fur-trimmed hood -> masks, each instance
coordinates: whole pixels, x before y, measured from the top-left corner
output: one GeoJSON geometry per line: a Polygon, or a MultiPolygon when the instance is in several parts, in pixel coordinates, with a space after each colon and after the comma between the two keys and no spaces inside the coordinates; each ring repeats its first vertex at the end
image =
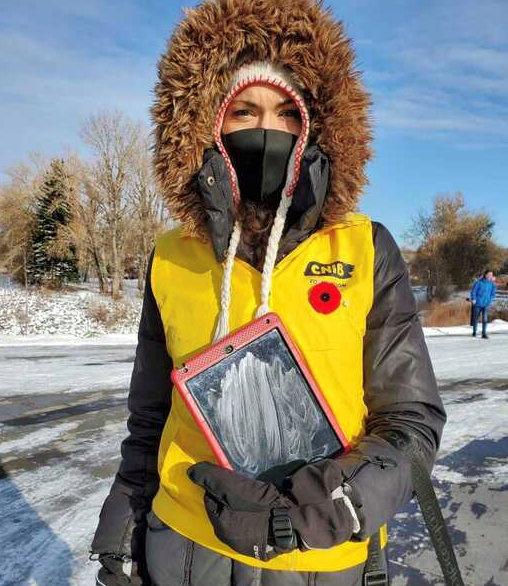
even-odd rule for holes
{"type": "Polygon", "coordinates": [[[357,201],[366,183],[365,165],[370,157],[371,128],[368,111],[371,100],[354,68],[354,52],[341,24],[333,19],[330,11],[314,0],[207,0],[196,8],[187,11],[185,19],[178,25],[158,66],[159,80],[155,88],[156,100],[151,110],[155,129],[154,162],[156,175],[173,218],[181,221],[186,233],[206,239],[206,218],[200,195],[195,189],[197,175],[202,167],[205,150],[214,147],[214,120],[229,88],[232,72],[242,64],[257,60],[270,61],[289,68],[295,81],[304,89],[304,97],[311,117],[310,138],[329,157],[331,173],[329,188],[321,216],[325,224],[336,223],[356,207],[357,201]]]}

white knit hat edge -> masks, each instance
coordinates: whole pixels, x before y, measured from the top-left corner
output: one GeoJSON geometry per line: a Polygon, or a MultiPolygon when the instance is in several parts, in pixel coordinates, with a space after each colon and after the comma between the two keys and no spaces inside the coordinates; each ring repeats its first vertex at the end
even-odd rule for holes
{"type": "Polygon", "coordinates": [[[303,99],[303,95],[301,89],[295,81],[289,69],[278,64],[267,61],[255,61],[244,65],[235,70],[231,79],[228,91],[231,91],[248,79],[257,78],[267,79],[269,81],[279,81],[289,86],[303,99]]]}

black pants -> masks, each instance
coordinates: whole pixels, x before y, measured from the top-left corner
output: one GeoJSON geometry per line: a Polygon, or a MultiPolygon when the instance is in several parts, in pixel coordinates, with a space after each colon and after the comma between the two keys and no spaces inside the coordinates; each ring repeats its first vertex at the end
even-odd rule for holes
{"type": "Polygon", "coordinates": [[[146,540],[146,553],[148,569],[154,586],[361,586],[364,564],[339,572],[297,572],[269,570],[246,565],[201,546],[179,534],[166,525],[152,512],[148,515],[148,524],[146,540]]]}

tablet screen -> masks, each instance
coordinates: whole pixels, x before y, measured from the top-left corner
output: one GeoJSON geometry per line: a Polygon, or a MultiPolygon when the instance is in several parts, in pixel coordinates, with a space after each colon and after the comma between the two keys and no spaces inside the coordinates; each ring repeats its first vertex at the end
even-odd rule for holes
{"type": "Polygon", "coordinates": [[[275,467],[295,461],[331,456],[343,450],[341,444],[286,343],[277,329],[272,329],[224,358],[187,381],[186,385],[233,468],[253,478],[275,467]]]}

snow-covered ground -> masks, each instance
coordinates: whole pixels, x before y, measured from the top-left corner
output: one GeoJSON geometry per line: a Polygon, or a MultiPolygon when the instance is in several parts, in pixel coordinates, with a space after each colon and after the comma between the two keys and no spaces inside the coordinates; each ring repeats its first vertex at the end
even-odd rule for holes
{"type": "Polygon", "coordinates": [[[8,334],[0,335],[0,347],[9,347],[32,346],[46,347],[63,346],[75,346],[80,347],[89,345],[94,346],[104,345],[109,346],[131,345],[136,343],[137,333],[130,333],[118,334],[110,333],[108,334],[102,334],[81,338],[74,335],[68,334],[16,335],[8,334]]]}
{"type": "MultiPolygon", "coordinates": [[[[105,333],[98,337],[80,338],[76,332],[88,330],[68,325],[56,334],[45,333],[42,337],[22,336],[12,328],[0,338],[0,509],[2,518],[0,536],[0,586],[93,586],[97,563],[88,561],[88,550],[100,510],[118,464],[120,442],[126,435],[126,399],[135,347],[135,326],[124,334],[105,333]]],[[[470,328],[431,328],[426,331],[428,345],[449,418],[435,471],[435,482],[467,582],[471,586],[506,586],[508,582],[508,564],[505,544],[508,513],[508,325],[490,325],[490,340],[471,339],[470,328]]],[[[416,505],[412,502],[390,526],[393,586],[422,586],[443,584],[416,505]]],[[[86,299],[89,294],[97,298],[97,293],[86,290],[74,295],[86,299]]],[[[63,300],[60,309],[79,312],[77,308],[69,309],[63,300]]],[[[136,300],[134,288],[129,298],[136,300]]]]}
{"type": "Polygon", "coordinates": [[[114,301],[108,296],[99,294],[97,281],[73,286],[73,292],[40,291],[33,289],[25,290],[0,274],[0,344],[49,341],[47,337],[55,336],[54,340],[62,336],[69,340],[79,340],[109,334],[132,334],[136,331],[141,308],[141,298],[136,287],[136,281],[124,281],[124,294],[122,300],[114,301]]]}
{"type": "Polygon", "coordinates": [[[77,392],[100,391],[126,388],[130,375],[134,358],[134,346],[125,344],[116,346],[106,344],[95,346],[88,343],[82,346],[73,345],[67,346],[34,346],[30,345],[7,347],[0,347],[1,364],[0,371],[0,401],[9,397],[18,397],[22,395],[44,395],[48,393],[71,394],[77,392]]]}
{"type": "MultiPolygon", "coordinates": [[[[472,330],[470,325],[463,325],[461,326],[433,327],[424,327],[423,329],[426,337],[437,336],[449,336],[453,335],[466,336],[471,336],[472,330]]],[[[488,334],[497,333],[508,332],[508,322],[497,318],[488,324],[488,334]]],[[[481,323],[479,326],[479,331],[481,331],[481,323]]]]}
{"type": "MultiPolygon", "coordinates": [[[[427,342],[448,417],[433,475],[440,502],[452,537],[466,584],[472,586],[506,586],[508,582],[508,553],[505,548],[508,516],[508,332],[491,333],[490,340],[475,339],[457,332],[455,328],[444,328],[439,336],[428,337],[427,342]]],[[[413,501],[390,525],[390,557],[392,561],[392,586],[413,586],[442,585],[443,581],[417,505],[413,501]]]]}
{"type": "MultiPolygon", "coordinates": [[[[27,292],[5,275],[0,272],[0,346],[39,345],[45,346],[97,344],[115,345],[135,343],[142,303],[136,280],[124,280],[123,298],[115,302],[108,296],[99,294],[97,280],[73,285],[73,292],[42,292],[32,289],[27,292]]],[[[445,335],[470,335],[471,331],[469,325],[450,327],[435,327],[423,328],[427,337],[445,335]]],[[[489,332],[508,332],[508,322],[497,319],[489,325],[489,332]]],[[[412,287],[418,302],[422,302],[425,297],[425,287],[412,287]]],[[[467,299],[467,292],[458,292],[456,298],[467,299]]]]}

